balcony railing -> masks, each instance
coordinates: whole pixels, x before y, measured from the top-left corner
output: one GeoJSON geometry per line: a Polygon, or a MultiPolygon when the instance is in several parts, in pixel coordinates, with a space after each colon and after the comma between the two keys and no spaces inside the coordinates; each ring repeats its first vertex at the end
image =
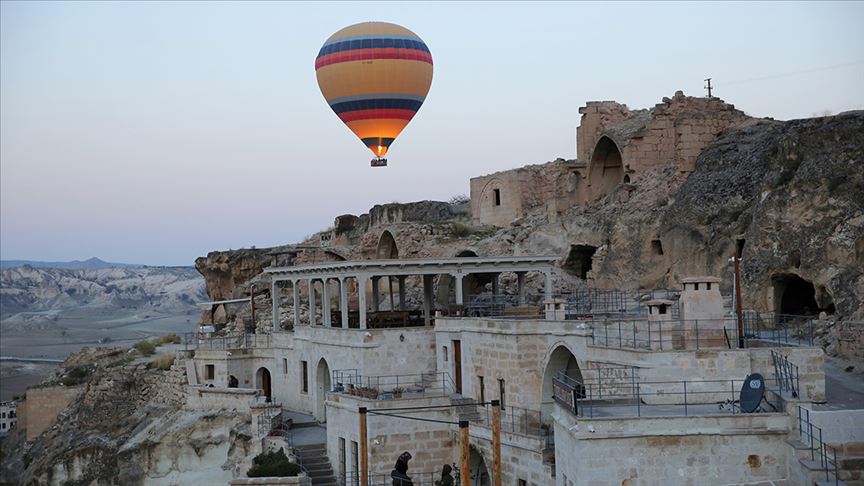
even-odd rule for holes
{"type": "Polygon", "coordinates": [[[248,333],[236,336],[210,336],[200,333],[185,333],[184,338],[185,350],[225,350],[263,348],[267,348],[271,347],[271,336],[268,334],[258,334],[248,333]]]}
{"type": "Polygon", "coordinates": [[[412,374],[374,375],[363,375],[356,369],[333,371],[332,381],[333,385],[332,392],[345,394],[373,400],[389,400],[414,398],[447,397],[454,392],[455,387],[448,372],[436,372],[412,374]]]}
{"type": "Polygon", "coordinates": [[[645,319],[633,320],[619,320],[587,321],[592,329],[592,344],[596,346],[661,351],[710,348],[738,348],[736,328],[736,320],[732,318],[720,318],[718,319],[650,321],[645,319]]]}

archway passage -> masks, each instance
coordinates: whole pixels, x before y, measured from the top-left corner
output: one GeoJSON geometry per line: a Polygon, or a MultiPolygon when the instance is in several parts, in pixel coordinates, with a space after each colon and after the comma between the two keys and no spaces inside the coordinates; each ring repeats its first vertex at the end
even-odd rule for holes
{"type": "Polygon", "coordinates": [[[592,271],[592,259],[598,247],[587,245],[571,245],[570,250],[562,266],[562,269],[578,276],[583,280],[587,279],[588,272],[592,271]]]}
{"type": "Polygon", "coordinates": [[[559,345],[552,353],[545,368],[544,373],[541,395],[541,419],[544,423],[551,424],[552,420],[551,415],[554,410],[553,387],[552,382],[553,378],[557,373],[562,372],[570,378],[584,384],[584,382],[581,371],[576,358],[568,348],[563,345],[559,345]]]}
{"type": "Polygon", "coordinates": [[[491,486],[491,479],[483,457],[473,445],[470,448],[469,464],[470,484],[473,486],[491,486]]]}
{"type": "Polygon", "coordinates": [[[269,370],[264,367],[258,369],[256,373],[256,387],[261,390],[263,390],[264,395],[268,403],[272,401],[271,376],[269,370]]]}
{"type": "Polygon", "coordinates": [[[590,177],[591,191],[594,199],[597,200],[610,193],[615,186],[623,181],[623,167],[621,154],[616,144],[610,138],[603,136],[598,142],[593,152],[590,164],[590,177]]]}
{"type": "Polygon", "coordinates": [[[329,367],[325,359],[321,358],[318,363],[316,374],[316,419],[322,423],[326,422],[326,409],[325,405],[326,395],[331,389],[331,379],[329,367]]]}

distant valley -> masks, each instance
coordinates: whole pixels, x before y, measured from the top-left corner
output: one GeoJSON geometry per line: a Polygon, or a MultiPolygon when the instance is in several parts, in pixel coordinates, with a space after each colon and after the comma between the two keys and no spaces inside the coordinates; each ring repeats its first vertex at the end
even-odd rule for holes
{"type": "MultiPolygon", "coordinates": [[[[0,276],[0,357],[62,359],[86,346],[113,346],[128,347],[140,340],[158,335],[175,334],[181,335],[192,330],[201,315],[195,303],[207,300],[203,277],[192,267],[147,267],[136,265],[106,263],[97,258],[80,262],[58,262],[59,268],[48,267],[54,262],[32,262],[16,265],[4,260],[0,276]]],[[[0,372],[3,377],[2,395],[4,400],[22,392],[25,386],[35,382],[53,367],[46,365],[23,365],[19,362],[5,361],[0,372]]]]}

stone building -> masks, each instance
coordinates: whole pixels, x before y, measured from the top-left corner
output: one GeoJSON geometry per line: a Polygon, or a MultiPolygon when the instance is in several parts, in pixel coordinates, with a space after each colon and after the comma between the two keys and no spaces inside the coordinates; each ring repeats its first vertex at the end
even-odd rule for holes
{"type": "Polygon", "coordinates": [[[568,161],[560,159],[544,165],[524,167],[471,179],[471,205],[475,223],[497,226],[503,226],[534,211],[546,212],[551,217],[577,204],[588,205],[610,194],[616,187],[637,184],[647,169],[666,164],[674,164],[682,178],[694,170],[695,160],[705,147],[723,131],[750,119],[746,114],[720,99],[686,96],[679,90],[672,98],[665,98],[651,109],[633,110],[615,101],[590,101],[580,108],[581,121],[576,131],[576,160],[568,161]]]}
{"type": "Polygon", "coordinates": [[[8,434],[11,429],[15,427],[17,422],[16,403],[15,401],[5,401],[0,403],[0,435],[8,434]]]}
{"type": "MultiPolygon", "coordinates": [[[[650,300],[636,293],[604,311],[598,303],[612,294],[587,302],[576,296],[561,298],[550,294],[554,257],[445,258],[348,261],[270,268],[273,320],[259,333],[245,336],[197,337],[187,371],[192,407],[252,410],[252,427],[264,442],[272,425],[287,413],[307,413],[326,426],[325,453],[330,464],[316,484],[356,484],[363,450],[359,428],[361,407],[368,409],[366,451],[374,485],[384,484],[395,459],[405,449],[414,455],[409,473],[418,480],[429,478],[445,464],[458,462],[461,444],[454,422],[468,419],[471,485],[490,485],[493,473],[490,400],[500,400],[503,406],[501,426],[502,484],[539,485],[666,483],[738,484],[764,480],[795,481],[812,473],[799,460],[792,439],[798,438],[797,409],[826,401],[823,350],[772,331],[769,325],[748,331],[745,347],[738,346],[735,318],[725,309],[716,277],[686,278],[683,290],[650,300]],[[492,306],[467,307],[461,292],[471,275],[494,275],[493,281],[510,272],[522,283],[529,273],[546,277],[548,293],[538,302],[519,289],[510,296],[493,283],[492,306]],[[736,401],[745,379],[758,372],[769,385],[759,413],[743,413],[736,401]],[[792,390],[774,384],[787,382],[776,351],[797,368],[792,390]],[[406,285],[422,285],[422,303],[406,301],[406,285]]],[[[859,436],[843,439],[850,443],[864,441],[859,436]]]]}

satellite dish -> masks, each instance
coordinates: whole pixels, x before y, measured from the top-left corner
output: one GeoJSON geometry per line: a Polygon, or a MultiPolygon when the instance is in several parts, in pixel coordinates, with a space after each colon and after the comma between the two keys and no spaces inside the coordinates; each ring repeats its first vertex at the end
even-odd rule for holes
{"type": "Polygon", "coordinates": [[[743,383],[740,395],[740,408],[743,413],[753,413],[758,409],[763,399],[765,388],[764,377],[760,373],[755,373],[747,376],[743,383]]]}

